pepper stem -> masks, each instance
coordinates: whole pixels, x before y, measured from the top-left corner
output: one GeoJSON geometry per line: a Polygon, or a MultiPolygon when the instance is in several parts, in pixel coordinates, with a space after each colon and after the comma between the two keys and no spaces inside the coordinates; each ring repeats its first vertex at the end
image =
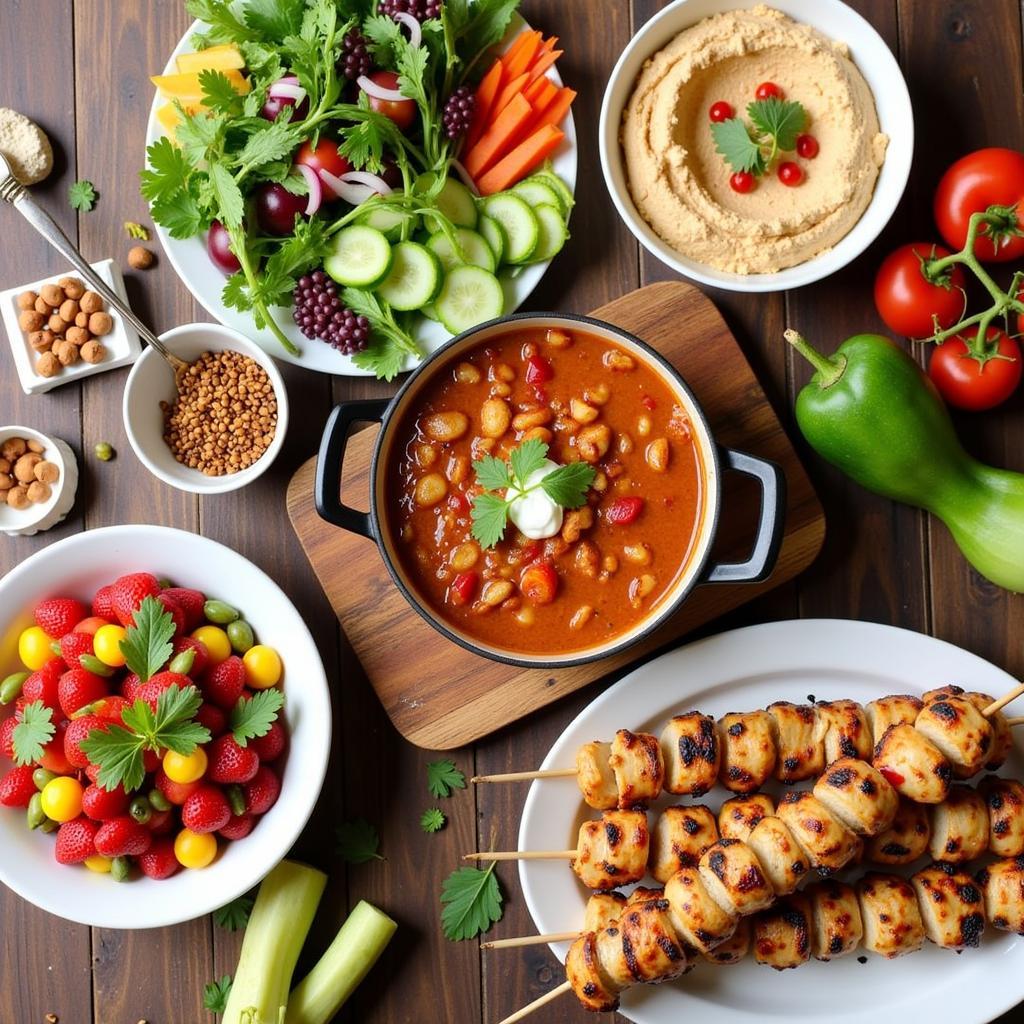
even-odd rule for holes
{"type": "Polygon", "coordinates": [[[831,387],[841,379],[845,373],[847,366],[847,360],[845,355],[825,356],[819,352],[798,332],[793,329],[785,329],[784,334],[786,341],[813,365],[819,377],[819,386],[824,389],[831,387]]]}

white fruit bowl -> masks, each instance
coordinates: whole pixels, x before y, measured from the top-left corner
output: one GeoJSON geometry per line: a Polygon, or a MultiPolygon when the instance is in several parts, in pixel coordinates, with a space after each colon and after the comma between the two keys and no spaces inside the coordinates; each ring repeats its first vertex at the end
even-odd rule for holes
{"type": "MultiPolygon", "coordinates": [[[[253,887],[288,853],[310,817],[324,780],[331,739],[331,709],[327,680],[317,648],[301,616],[277,584],[241,555],[204,537],[163,527],[134,525],[88,531],[60,541],[29,557],[0,581],[0,678],[20,669],[16,641],[21,630],[32,624],[32,608],[45,597],[71,596],[87,602],[99,587],[131,571],[146,571],[237,605],[261,641],[279,649],[284,663],[285,718],[290,736],[279,799],[244,840],[222,842],[216,860],[203,870],[184,870],[160,882],[135,873],[130,881],[118,884],[108,874],[96,874],[83,867],[59,865],[54,858],[55,835],[27,830],[24,809],[0,807],[0,881],[34,905],[69,920],[97,927],[137,929],[167,926],[203,916],[253,887]]],[[[10,763],[0,757],[0,771],[6,772],[10,763]]]]}

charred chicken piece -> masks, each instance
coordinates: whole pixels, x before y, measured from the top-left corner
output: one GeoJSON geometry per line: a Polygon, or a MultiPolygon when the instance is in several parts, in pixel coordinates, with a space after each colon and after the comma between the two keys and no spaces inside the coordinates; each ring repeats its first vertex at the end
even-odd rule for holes
{"type": "Polygon", "coordinates": [[[772,798],[762,792],[745,796],[737,796],[725,801],[720,809],[718,819],[719,834],[723,838],[730,838],[746,841],[751,831],[761,819],[775,814],[775,806],[772,798]]]}
{"type": "Polygon", "coordinates": [[[776,746],[773,734],[773,718],[766,710],[746,713],[729,713],[718,721],[718,732],[721,748],[721,760],[719,780],[724,787],[736,793],[748,794],[760,789],[771,776],[776,764],[776,746]]]}
{"type": "Polygon", "coordinates": [[[861,942],[864,930],[856,892],[852,886],[833,880],[829,880],[808,886],[805,893],[811,903],[814,926],[813,931],[812,954],[817,959],[826,961],[839,958],[853,952],[861,942]]]}
{"type": "Polygon", "coordinates": [[[685,867],[696,867],[702,854],[719,838],[715,817],[709,808],[703,805],[667,807],[658,817],[652,830],[649,867],[650,873],[657,881],[664,884],[677,871],[685,867]]]}
{"type": "Polygon", "coordinates": [[[640,881],[646,872],[650,841],[646,816],[643,811],[603,811],[600,818],[587,821],[581,825],[578,836],[577,855],[571,862],[573,870],[588,889],[607,890],[640,881]]]}
{"type": "Polygon", "coordinates": [[[866,950],[889,959],[919,950],[923,945],[925,933],[917,898],[913,887],[901,877],[869,872],[857,885],[857,893],[864,930],[863,945],[866,950]]]}
{"type": "Polygon", "coordinates": [[[830,765],[814,784],[813,793],[845,827],[859,835],[872,836],[884,831],[891,825],[898,809],[898,796],[892,786],[877,770],[865,761],[853,758],[841,758],[830,765]]]}
{"type": "Polygon", "coordinates": [[[975,790],[962,784],[951,786],[945,801],[931,808],[931,837],[928,850],[934,860],[952,863],[962,863],[976,858],[987,850],[989,843],[989,811],[984,797],[975,790]]]}
{"type": "Polygon", "coordinates": [[[872,763],[899,793],[918,803],[927,804],[940,804],[947,796],[952,776],[950,762],[931,741],[913,725],[905,723],[889,727],[876,745],[872,763]]]}
{"type": "Polygon", "coordinates": [[[661,734],[660,743],[665,771],[664,787],[668,793],[701,797],[717,783],[721,760],[721,747],[714,719],[697,711],[672,717],[661,734]]]}

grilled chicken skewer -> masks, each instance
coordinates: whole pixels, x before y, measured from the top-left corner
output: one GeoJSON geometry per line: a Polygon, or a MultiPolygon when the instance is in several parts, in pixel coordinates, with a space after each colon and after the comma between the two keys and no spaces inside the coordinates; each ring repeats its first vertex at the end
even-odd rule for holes
{"type": "Polygon", "coordinates": [[[901,795],[920,803],[941,803],[954,778],[969,778],[982,769],[1001,767],[1011,744],[1010,727],[1000,708],[1020,692],[1020,688],[996,701],[984,693],[965,693],[960,687],[946,686],[917,697],[905,695],[886,696],[862,706],[846,699],[802,706],[779,701],[764,710],[727,714],[716,723],[711,717],[694,711],[670,719],[660,737],[621,729],[610,743],[593,741],[578,748],[575,768],[479,776],[473,782],[502,782],[541,778],[575,777],[587,804],[598,810],[640,808],[657,798],[662,790],[677,795],[702,796],[718,782],[737,794],[753,793],[773,778],[788,785],[818,776],[826,765],[842,757],[869,758],[901,795]]]}

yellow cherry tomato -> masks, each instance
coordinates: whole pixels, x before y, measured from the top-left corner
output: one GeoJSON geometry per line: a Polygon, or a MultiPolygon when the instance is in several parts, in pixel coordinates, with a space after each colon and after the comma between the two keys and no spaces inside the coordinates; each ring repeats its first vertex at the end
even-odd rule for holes
{"type": "Polygon", "coordinates": [[[205,774],[208,762],[207,754],[203,748],[197,746],[191,755],[182,755],[170,750],[166,752],[163,758],[162,765],[164,772],[171,781],[182,784],[195,782],[205,774]]]}
{"type": "Polygon", "coordinates": [[[126,629],[119,625],[109,624],[99,628],[94,635],[93,645],[95,656],[106,665],[112,667],[120,667],[125,665],[125,657],[120,648],[120,642],[126,638],[126,629]]]}
{"type": "Polygon", "coordinates": [[[243,654],[243,661],[246,671],[247,682],[250,687],[256,689],[266,689],[276,685],[280,681],[283,669],[281,659],[276,650],[265,645],[255,645],[243,654]]]}
{"type": "Polygon", "coordinates": [[[18,645],[19,656],[23,664],[31,671],[35,671],[41,668],[50,660],[56,656],[51,646],[52,640],[40,626],[32,626],[23,631],[19,636],[18,645]]]}
{"type": "Polygon", "coordinates": [[[183,867],[197,869],[205,868],[211,863],[217,853],[217,841],[212,833],[196,833],[186,828],[179,832],[174,841],[174,850],[176,858],[183,867]]]}
{"type": "Polygon", "coordinates": [[[48,782],[41,792],[41,808],[50,820],[62,823],[75,819],[82,813],[82,801],[83,787],[76,778],[69,776],[58,776],[48,782]]]}
{"type": "Polygon", "coordinates": [[[205,625],[195,630],[191,635],[195,639],[203,643],[209,654],[210,662],[215,665],[225,661],[232,653],[232,647],[226,631],[214,625],[205,625]]]}
{"type": "Polygon", "coordinates": [[[111,871],[112,859],[99,854],[94,854],[83,861],[84,866],[93,872],[102,873],[108,873],[111,871]]]}

